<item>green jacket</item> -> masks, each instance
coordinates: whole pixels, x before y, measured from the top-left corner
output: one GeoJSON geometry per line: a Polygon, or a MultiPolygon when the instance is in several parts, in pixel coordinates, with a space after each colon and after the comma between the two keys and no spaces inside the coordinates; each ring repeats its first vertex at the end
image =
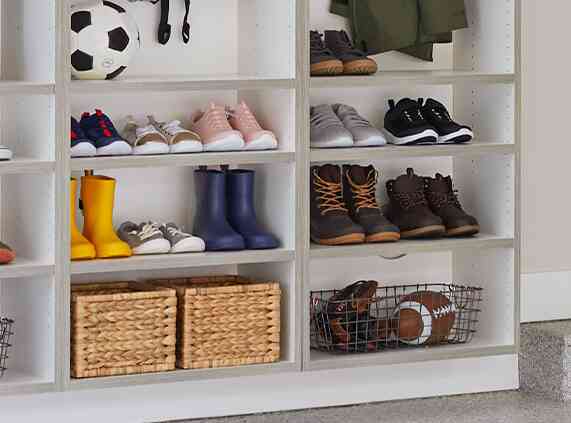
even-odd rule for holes
{"type": "Polygon", "coordinates": [[[433,61],[433,43],[452,43],[452,31],[468,27],[465,9],[464,0],[332,0],[330,11],[333,13],[350,19],[354,42],[359,47],[371,54],[375,54],[395,50],[429,61],[433,61]]]}

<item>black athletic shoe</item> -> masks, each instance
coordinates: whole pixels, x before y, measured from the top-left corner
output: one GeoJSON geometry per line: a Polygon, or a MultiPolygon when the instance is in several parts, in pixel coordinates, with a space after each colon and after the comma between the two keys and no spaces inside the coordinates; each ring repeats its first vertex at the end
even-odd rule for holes
{"type": "Polygon", "coordinates": [[[418,100],[423,115],[426,119],[436,130],[438,134],[438,144],[465,143],[472,141],[473,137],[473,132],[471,128],[467,126],[459,124],[453,121],[446,107],[441,103],[433,99],[429,99],[423,104],[423,99],[418,100]]]}
{"type": "Polygon", "coordinates": [[[385,130],[387,137],[389,143],[399,145],[435,144],[439,138],[435,128],[426,120],[421,111],[419,103],[408,98],[403,98],[396,105],[394,100],[389,100],[389,110],[385,117],[385,130]]]}

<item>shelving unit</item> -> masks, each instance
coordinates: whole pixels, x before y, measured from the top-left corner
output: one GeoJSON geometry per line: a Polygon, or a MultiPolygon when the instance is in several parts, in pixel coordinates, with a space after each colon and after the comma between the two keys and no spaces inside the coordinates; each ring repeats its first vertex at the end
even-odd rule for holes
{"type": "MultiPolygon", "coordinates": [[[[124,3],[140,25],[143,47],[123,77],[113,81],[70,81],[69,8],[76,0],[20,0],[2,2],[2,51],[0,87],[0,140],[15,152],[15,160],[0,164],[2,239],[16,248],[20,258],[12,265],[0,268],[0,311],[16,319],[14,351],[6,376],[0,380],[0,396],[36,392],[94,390],[94,397],[113,387],[136,404],[143,392],[134,388],[145,384],[147,392],[156,393],[174,381],[192,410],[183,414],[163,413],[164,418],[200,417],[291,408],[335,405],[378,400],[516,388],[517,380],[519,289],[519,215],[520,127],[519,0],[467,0],[470,29],[456,32],[453,45],[437,47],[435,64],[425,64],[393,52],[377,57],[381,71],[370,77],[310,78],[308,30],[345,27],[345,21],[328,13],[328,0],[196,0],[192,2],[193,39],[188,47],[178,40],[178,31],[166,47],[154,42],[158,8],[146,2],[124,3]],[[77,283],[203,275],[230,273],[281,281],[282,293],[282,359],[274,364],[77,380],[70,378],[70,288],[77,283]],[[199,165],[245,167],[256,170],[256,199],[259,218],[282,241],[278,250],[132,257],[127,259],[70,262],[69,178],[89,169],[117,179],[115,223],[152,219],[177,222],[191,229],[195,204],[193,170],[199,165]],[[325,247],[309,243],[309,167],[325,162],[374,164],[381,172],[379,200],[385,202],[384,183],[412,166],[420,174],[452,174],[464,207],[478,217],[484,232],[475,238],[404,241],[395,244],[325,247]],[[485,287],[481,327],[471,344],[360,355],[335,355],[309,350],[309,291],[341,287],[361,278],[375,279],[386,285],[414,282],[457,282],[485,287]],[[159,120],[176,118],[187,122],[191,114],[213,102],[232,104],[245,98],[264,125],[275,132],[281,142],[277,151],[69,159],[69,116],[100,107],[118,123],[128,114],[155,114],[159,120]],[[349,103],[380,127],[389,97],[436,97],[447,104],[457,119],[474,127],[476,138],[472,144],[461,146],[388,147],[320,150],[310,148],[308,107],[323,102],[349,103]],[[209,410],[203,396],[218,402],[220,393],[203,385],[220,379],[241,395],[240,402],[209,410]],[[345,385],[343,392],[322,388],[341,380],[345,385]],[[454,368],[453,383],[440,371],[454,368]],[[282,399],[260,404],[263,395],[282,399]],[[399,372],[399,389],[393,389],[392,379],[399,372]]],[[[172,2],[172,16],[183,16],[183,2],[172,2]]]]}

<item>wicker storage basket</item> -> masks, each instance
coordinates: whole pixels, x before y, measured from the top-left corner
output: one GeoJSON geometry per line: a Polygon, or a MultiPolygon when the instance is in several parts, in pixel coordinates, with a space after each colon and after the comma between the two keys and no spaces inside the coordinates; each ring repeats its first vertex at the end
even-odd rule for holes
{"type": "Polygon", "coordinates": [[[255,282],[239,276],[215,276],[153,281],[154,284],[170,287],[176,290],[178,298],[177,331],[177,367],[185,369],[212,368],[267,363],[278,361],[280,356],[280,310],[281,290],[278,282],[255,282]]]}
{"type": "Polygon", "coordinates": [[[77,378],[96,377],[175,370],[176,319],[177,300],[175,291],[171,289],[130,282],[78,285],[72,286],[71,318],[71,376],[77,378]]]}

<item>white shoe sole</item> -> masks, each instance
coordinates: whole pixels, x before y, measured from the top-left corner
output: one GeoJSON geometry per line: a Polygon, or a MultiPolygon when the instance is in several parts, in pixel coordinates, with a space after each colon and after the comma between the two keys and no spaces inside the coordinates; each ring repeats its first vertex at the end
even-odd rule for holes
{"type": "Polygon", "coordinates": [[[170,249],[170,253],[176,254],[180,253],[201,252],[205,250],[205,242],[201,238],[195,237],[189,237],[191,238],[186,238],[180,241],[176,244],[170,249]]]}
{"type": "MultiPolygon", "coordinates": [[[[459,137],[470,136],[472,140],[474,135],[472,130],[465,128],[460,129],[460,130],[445,136],[439,136],[438,139],[438,144],[448,144],[457,142],[455,140],[459,138],[459,137]]],[[[461,143],[465,143],[470,141],[465,141],[461,143]]]]}
{"type": "Polygon", "coordinates": [[[375,136],[377,137],[372,137],[359,141],[355,141],[354,144],[355,147],[360,147],[379,146],[383,146],[387,144],[387,142],[385,138],[381,136],[375,136]]]}
{"type": "Polygon", "coordinates": [[[204,151],[208,152],[213,151],[234,151],[243,149],[245,144],[243,138],[236,135],[231,135],[227,137],[210,143],[204,143],[204,151]]]}
{"type": "Polygon", "coordinates": [[[104,147],[97,148],[97,156],[107,156],[128,155],[132,155],[132,147],[127,142],[123,141],[115,141],[109,145],[104,147]]]}
{"type": "Polygon", "coordinates": [[[354,140],[351,138],[339,138],[333,141],[323,142],[311,142],[310,145],[311,148],[346,148],[354,146],[354,140]]]}
{"type": "Polygon", "coordinates": [[[203,152],[203,146],[202,142],[198,141],[181,141],[177,143],[170,146],[170,154],[192,153],[203,152]]]}
{"type": "Polygon", "coordinates": [[[163,238],[158,238],[160,239],[155,239],[144,243],[137,247],[133,248],[133,254],[138,255],[158,254],[162,254],[169,253],[171,247],[169,241],[163,238]]]}
{"type": "Polygon", "coordinates": [[[278,145],[277,139],[271,135],[265,134],[245,144],[244,150],[267,150],[276,149],[278,145]]]}
{"type": "Polygon", "coordinates": [[[97,151],[94,145],[88,142],[82,142],[78,144],[71,148],[71,156],[72,158],[77,157],[88,157],[95,156],[97,152],[97,151]]]}
{"type": "Polygon", "coordinates": [[[161,142],[147,142],[147,143],[133,147],[133,155],[153,155],[168,154],[170,150],[168,144],[161,142]]]}
{"type": "Polygon", "coordinates": [[[433,144],[437,143],[438,135],[436,131],[431,129],[426,130],[420,133],[404,137],[398,137],[394,135],[388,130],[384,129],[385,136],[390,144],[398,145],[419,144],[433,144]],[[433,138],[433,141],[418,142],[421,140],[430,138],[433,138]]]}

